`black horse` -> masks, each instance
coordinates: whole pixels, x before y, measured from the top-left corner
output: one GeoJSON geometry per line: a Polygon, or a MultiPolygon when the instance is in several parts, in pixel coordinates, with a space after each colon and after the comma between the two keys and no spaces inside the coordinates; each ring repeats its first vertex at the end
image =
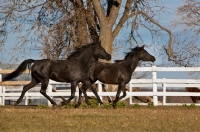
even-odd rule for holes
{"type": "MultiPolygon", "coordinates": [[[[117,63],[104,63],[97,61],[97,60],[93,62],[92,67],[91,67],[89,72],[90,76],[90,80],[92,84],[98,80],[102,82],[103,83],[112,84],[116,84],[118,85],[118,89],[115,100],[113,101],[113,105],[114,109],[116,107],[116,103],[121,99],[126,96],[126,91],[125,86],[131,79],[132,74],[136,68],[140,60],[145,61],[150,61],[154,62],[156,60],[154,56],[150,55],[144,48],[144,46],[140,47],[136,47],[131,50],[131,52],[127,53],[124,60],[118,60],[114,61],[117,63]],[[121,97],[120,95],[121,91],[123,91],[123,95],[121,97]]],[[[87,104],[89,104],[88,99],[86,92],[87,88],[84,84],[80,89],[79,92],[79,100],[75,107],[79,107],[81,103],[81,97],[83,91],[85,99],[85,100],[87,104]]]]}
{"type": "Polygon", "coordinates": [[[107,53],[100,43],[94,44],[96,43],[92,43],[76,49],[76,51],[72,53],[71,54],[66,60],[52,60],[48,59],[38,60],[29,59],[22,62],[16,70],[11,73],[6,75],[2,80],[2,81],[6,81],[14,78],[20,75],[24,71],[26,70],[27,66],[28,66],[29,71],[31,68],[31,73],[32,79],[30,83],[24,86],[21,95],[17,101],[16,100],[15,105],[19,104],[22,100],[26,92],[33,87],[39,83],[41,83],[41,88],[40,93],[46,97],[53,105],[58,105],[46,94],[46,90],[49,82],[49,79],[60,82],[67,82],[71,83],[71,95],[68,100],[61,103],[61,105],[65,105],[69,103],[75,96],[76,87],[79,82],[81,82],[94,92],[100,104],[103,104],[101,100],[96,91],[92,86],[89,79],[89,75],[88,72],[90,67],[93,60],[98,58],[110,60],[111,59],[111,55],[107,53]],[[34,63],[32,66],[30,64],[34,63]]]}

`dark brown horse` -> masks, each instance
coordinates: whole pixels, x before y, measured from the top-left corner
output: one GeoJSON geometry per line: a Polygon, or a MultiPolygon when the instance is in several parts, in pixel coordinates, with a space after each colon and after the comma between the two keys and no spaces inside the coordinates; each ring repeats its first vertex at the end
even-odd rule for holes
{"type": "Polygon", "coordinates": [[[79,48],[74,52],[65,60],[52,60],[48,59],[38,60],[34,60],[30,59],[23,61],[15,71],[11,73],[6,75],[3,79],[3,81],[5,81],[9,80],[18,76],[24,71],[25,71],[28,65],[29,71],[31,67],[31,73],[32,79],[30,83],[24,86],[21,95],[17,101],[16,100],[15,105],[19,104],[22,100],[25,94],[28,90],[32,88],[39,83],[41,83],[41,88],[40,93],[46,97],[51,103],[51,104],[56,105],[56,103],[46,94],[46,90],[49,82],[49,79],[60,82],[67,82],[71,83],[71,95],[68,100],[61,103],[61,105],[64,105],[69,103],[75,96],[76,87],[79,82],[81,82],[92,90],[96,96],[100,104],[102,104],[102,102],[97,93],[92,86],[89,79],[89,74],[88,74],[91,63],[93,60],[98,58],[110,60],[111,59],[111,55],[107,53],[103,47],[98,42],[97,44],[93,43],[94,44],[89,44],[80,48],[79,48]],[[34,63],[32,66],[30,64],[34,63]]]}
{"type": "MultiPolygon", "coordinates": [[[[186,91],[191,92],[200,92],[200,89],[196,87],[186,87],[186,91]]],[[[200,96],[190,96],[190,97],[195,104],[197,100],[200,100],[200,96]]]]}
{"type": "MultiPolygon", "coordinates": [[[[112,84],[116,84],[118,85],[118,89],[115,100],[113,101],[113,105],[114,109],[116,107],[116,103],[121,99],[126,96],[126,91],[125,87],[126,85],[131,79],[132,74],[136,68],[140,60],[145,61],[150,61],[154,62],[156,60],[154,56],[150,55],[144,48],[144,46],[140,47],[136,47],[134,48],[126,55],[124,60],[116,60],[116,63],[103,63],[96,60],[97,61],[94,61],[92,66],[90,69],[90,80],[92,84],[98,80],[102,82],[103,83],[112,84]],[[121,97],[120,95],[121,91],[123,91],[123,95],[121,97]]],[[[79,94],[79,99],[78,104],[74,107],[79,107],[79,106],[81,103],[81,99],[82,91],[84,94],[86,103],[88,103],[89,104],[86,92],[87,88],[84,84],[81,89],[80,87],[79,94]]]]}

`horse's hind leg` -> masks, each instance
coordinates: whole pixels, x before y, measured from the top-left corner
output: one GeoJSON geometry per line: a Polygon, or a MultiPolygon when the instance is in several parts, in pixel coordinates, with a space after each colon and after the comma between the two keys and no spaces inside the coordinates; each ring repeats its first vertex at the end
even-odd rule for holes
{"type": "Polygon", "coordinates": [[[89,99],[86,92],[87,91],[87,87],[86,86],[83,88],[83,92],[86,104],[88,105],[92,105],[89,103],[89,99]]]}
{"type": "Polygon", "coordinates": [[[19,98],[14,104],[15,105],[17,105],[22,102],[22,100],[26,92],[33,87],[39,83],[40,82],[37,82],[33,77],[31,81],[31,82],[23,87],[23,89],[19,98]]]}
{"type": "Polygon", "coordinates": [[[40,93],[48,99],[51,103],[51,104],[56,105],[58,105],[46,94],[46,90],[48,86],[49,80],[50,79],[44,79],[41,83],[41,88],[40,93]]]}
{"type": "Polygon", "coordinates": [[[103,103],[100,98],[96,90],[95,90],[90,82],[91,81],[87,81],[83,84],[87,85],[85,86],[88,87],[95,95],[100,105],[104,104],[103,103]]]}
{"type": "MultiPolygon", "coordinates": [[[[104,84],[102,84],[102,88],[103,92],[107,92],[106,87],[106,85],[104,84]]],[[[112,101],[111,97],[110,96],[106,96],[107,99],[110,104],[112,101]]]]}

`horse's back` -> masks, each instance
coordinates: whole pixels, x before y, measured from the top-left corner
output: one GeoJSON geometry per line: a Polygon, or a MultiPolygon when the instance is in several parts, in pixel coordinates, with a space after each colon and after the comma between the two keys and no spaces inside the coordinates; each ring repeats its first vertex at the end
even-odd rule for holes
{"type": "Polygon", "coordinates": [[[37,78],[47,79],[51,79],[55,81],[64,82],[69,82],[73,81],[74,78],[78,80],[82,77],[82,73],[84,72],[81,72],[80,68],[75,61],[65,60],[56,60],[44,59],[42,60],[37,60],[33,65],[31,71],[32,69],[32,74],[37,78]]]}
{"type": "Polygon", "coordinates": [[[31,69],[32,72],[37,71],[43,69],[47,69],[45,68],[49,67],[50,63],[50,60],[48,59],[43,59],[41,60],[36,60],[32,66],[31,69]]]}
{"type": "Polygon", "coordinates": [[[39,70],[40,68],[40,70],[44,69],[49,70],[59,70],[57,69],[63,70],[65,68],[75,64],[74,61],[72,64],[72,61],[64,60],[57,60],[45,59],[41,59],[43,60],[39,60],[35,61],[32,67],[33,72],[35,70],[39,70]]]}

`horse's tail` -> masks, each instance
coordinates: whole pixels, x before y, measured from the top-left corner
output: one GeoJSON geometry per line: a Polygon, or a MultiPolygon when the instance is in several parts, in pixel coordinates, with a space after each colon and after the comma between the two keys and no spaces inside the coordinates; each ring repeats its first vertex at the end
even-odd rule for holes
{"type": "Polygon", "coordinates": [[[11,73],[10,73],[6,75],[4,75],[6,76],[2,78],[2,82],[5,81],[7,81],[14,78],[18,77],[20,75],[26,70],[27,67],[27,65],[30,72],[31,64],[36,61],[32,59],[28,59],[28,60],[23,61],[18,67],[16,70],[11,73]]]}

